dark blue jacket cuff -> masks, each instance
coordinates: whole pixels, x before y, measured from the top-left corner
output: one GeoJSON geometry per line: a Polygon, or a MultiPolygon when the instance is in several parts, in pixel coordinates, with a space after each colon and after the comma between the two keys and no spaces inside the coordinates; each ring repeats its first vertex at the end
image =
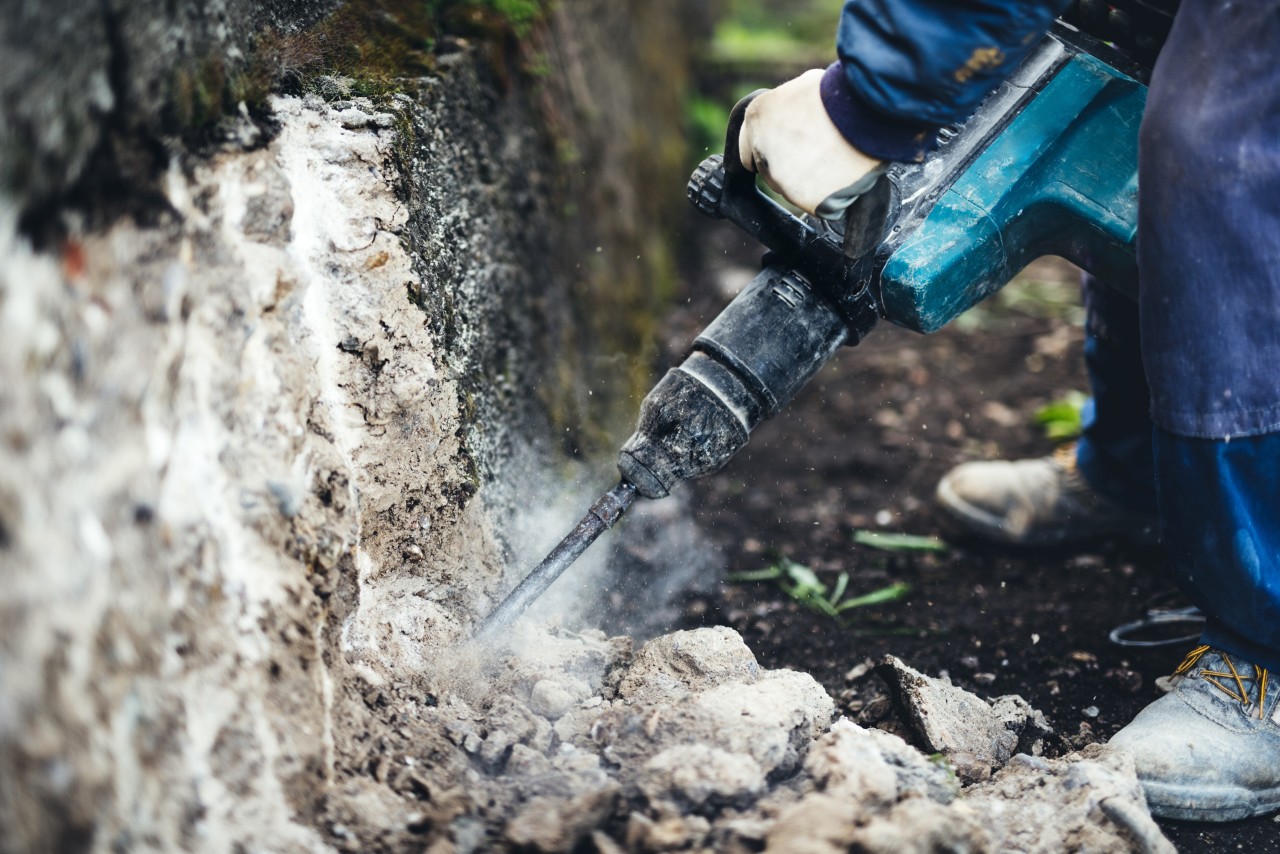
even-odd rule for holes
{"type": "Polygon", "coordinates": [[[865,154],[885,160],[907,162],[919,162],[936,146],[939,127],[930,123],[914,122],[888,115],[875,109],[860,98],[849,84],[840,63],[836,62],[827,69],[821,81],[820,92],[825,109],[838,130],[854,147],[865,154]]]}

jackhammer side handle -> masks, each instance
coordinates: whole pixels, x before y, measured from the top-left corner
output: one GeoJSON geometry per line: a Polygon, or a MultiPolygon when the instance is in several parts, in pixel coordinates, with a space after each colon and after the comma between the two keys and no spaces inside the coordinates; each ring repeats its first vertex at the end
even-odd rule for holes
{"type": "Polygon", "coordinates": [[[714,155],[703,162],[690,179],[688,190],[690,200],[706,215],[730,220],[777,254],[785,264],[800,271],[819,289],[840,305],[864,291],[871,280],[866,265],[860,263],[880,241],[889,213],[890,184],[886,176],[851,206],[846,216],[844,238],[830,230],[820,230],[809,222],[794,215],[760,191],[756,183],[756,174],[745,168],[740,159],[738,142],[748,106],[758,96],[768,90],[760,89],[746,96],[735,105],[729,118],[723,155],[714,155]]]}
{"type": "MultiPolygon", "coordinates": [[[[820,239],[828,250],[836,245],[803,220],[796,217],[760,192],[755,180],[755,174],[745,168],[740,159],[739,139],[747,108],[754,99],[768,90],[758,89],[741,99],[732,110],[727,128],[723,162],[726,175],[726,193],[735,199],[739,197],[757,213],[763,229],[775,231],[781,244],[788,244],[788,236],[798,229],[802,240],[820,239]],[[748,201],[752,197],[760,201],[748,201]]],[[[844,261],[857,261],[877,246],[889,214],[890,184],[886,176],[881,175],[879,181],[850,206],[845,215],[845,236],[840,248],[844,261]]],[[[770,247],[781,253],[783,249],[770,247]]]]}
{"type": "Polygon", "coordinates": [[[756,175],[743,165],[739,153],[739,138],[748,107],[754,99],[768,90],[760,89],[741,99],[732,109],[727,127],[723,159],[724,185],[718,207],[718,215],[731,220],[790,262],[814,272],[821,270],[825,277],[840,277],[847,260],[832,242],[828,241],[810,224],[795,216],[763,193],[757,186],[756,175]]]}

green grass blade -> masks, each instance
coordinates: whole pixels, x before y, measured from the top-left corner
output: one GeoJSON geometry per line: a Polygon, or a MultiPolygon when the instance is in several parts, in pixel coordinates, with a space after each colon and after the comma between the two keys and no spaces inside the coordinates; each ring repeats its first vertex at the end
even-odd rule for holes
{"type": "Polygon", "coordinates": [[[898,582],[863,595],[852,598],[836,606],[836,611],[841,612],[855,608],[888,603],[898,601],[906,597],[911,591],[910,585],[903,582],[898,582]]]}
{"type": "Polygon", "coordinates": [[[1037,410],[1034,416],[1035,421],[1044,428],[1046,437],[1052,440],[1064,440],[1078,437],[1082,429],[1082,410],[1088,399],[1086,395],[1078,391],[1070,391],[1063,398],[1049,403],[1037,410]]]}
{"type": "Polygon", "coordinates": [[[837,580],[836,584],[829,601],[834,606],[838,605],[847,588],[849,580],[849,576],[847,572],[841,572],[837,580]]]}
{"type": "Polygon", "coordinates": [[[729,583],[736,583],[766,581],[780,579],[783,575],[783,570],[777,564],[763,569],[730,573],[725,576],[725,581],[729,583]]]}
{"type": "Polygon", "coordinates": [[[783,559],[781,566],[782,572],[795,583],[798,588],[811,589],[825,596],[826,587],[812,569],[805,565],[797,563],[788,559],[783,559]]]}
{"type": "Polygon", "coordinates": [[[926,552],[943,553],[948,551],[950,547],[946,542],[937,537],[895,533],[877,532],[865,530],[856,530],[853,535],[853,541],[858,544],[882,550],[894,552],[926,552]]]}
{"type": "Polygon", "coordinates": [[[821,593],[813,588],[797,586],[788,590],[784,586],[784,589],[796,602],[812,610],[817,611],[831,617],[838,617],[838,612],[832,603],[821,593]]]}

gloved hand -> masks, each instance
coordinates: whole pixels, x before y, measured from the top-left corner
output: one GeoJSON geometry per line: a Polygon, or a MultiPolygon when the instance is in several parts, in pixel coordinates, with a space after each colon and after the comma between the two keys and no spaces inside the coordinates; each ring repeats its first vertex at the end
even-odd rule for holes
{"type": "Polygon", "coordinates": [[[807,212],[828,219],[839,219],[858,196],[870,189],[883,171],[886,164],[857,150],[844,137],[829,118],[820,96],[820,82],[824,72],[816,68],[756,97],[749,105],[739,137],[739,157],[746,168],[761,175],[770,186],[793,204],[807,212]]]}

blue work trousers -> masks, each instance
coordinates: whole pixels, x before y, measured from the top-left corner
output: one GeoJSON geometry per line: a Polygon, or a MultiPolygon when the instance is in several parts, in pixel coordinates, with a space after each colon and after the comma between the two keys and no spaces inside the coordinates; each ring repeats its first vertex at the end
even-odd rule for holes
{"type": "Polygon", "coordinates": [[[1086,360],[1094,393],[1077,455],[1082,474],[1100,492],[1133,509],[1158,509],[1174,575],[1207,618],[1204,641],[1261,666],[1280,670],[1280,0],[1184,0],[1152,77],[1139,154],[1139,302],[1136,306],[1090,280],[1086,282],[1087,328],[1086,360]]]}

